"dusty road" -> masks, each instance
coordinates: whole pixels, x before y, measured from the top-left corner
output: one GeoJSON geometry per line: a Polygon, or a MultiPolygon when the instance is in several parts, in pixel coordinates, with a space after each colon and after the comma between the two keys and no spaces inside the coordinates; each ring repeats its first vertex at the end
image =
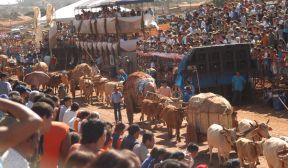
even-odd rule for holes
{"type": "MultiPolygon", "coordinates": [[[[281,113],[276,113],[271,107],[263,105],[248,105],[250,106],[245,106],[234,109],[238,112],[238,121],[245,118],[253,120],[257,120],[259,122],[265,122],[270,119],[269,125],[274,129],[270,132],[272,136],[277,136],[281,135],[288,136],[288,112],[284,111],[281,113]]],[[[181,142],[177,143],[175,138],[169,140],[167,134],[166,127],[162,126],[156,129],[151,128],[149,123],[145,122],[139,122],[140,114],[134,114],[134,121],[139,124],[142,128],[150,130],[154,132],[156,139],[156,146],[165,148],[170,151],[184,151],[186,146],[185,138],[186,128],[186,121],[183,122],[181,132],[181,142]]],[[[100,113],[102,119],[113,123],[114,121],[113,109],[111,108],[103,107],[101,103],[96,103],[92,105],[83,105],[83,109],[86,109],[90,111],[96,111],[100,113]]],[[[203,151],[207,149],[207,144],[206,142],[203,144],[199,144],[201,153],[200,151],[198,158],[197,156],[196,161],[198,163],[204,163],[208,161],[208,155],[203,151]]],[[[209,168],[215,168],[219,167],[218,162],[217,156],[216,154],[217,150],[214,150],[213,158],[214,162],[213,165],[210,165],[209,168]]],[[[261,164],[256,167],[261,168],[268,168],[266,161],[263,156],[260,159],[261,164]]],[[[122,111],[122,117],[125,123],[128,123],[125,108],[122,111]]],[[[236,157],[235,152],[232,152],[231,157],[236,157]]],[[[81,101],[81,98],[75,101],[81,101]]],[[[141,139],[138,140],[141,141],[141,139]]]]}

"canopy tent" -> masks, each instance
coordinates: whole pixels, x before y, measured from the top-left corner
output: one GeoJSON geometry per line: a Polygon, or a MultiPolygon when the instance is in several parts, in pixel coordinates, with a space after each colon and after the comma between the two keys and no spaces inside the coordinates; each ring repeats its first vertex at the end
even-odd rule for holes
{"type": "Polygon", "coordinates": [[[139,3],[154,2],[154,0],[90,0],[87,2],[83,3],[83,4],[78,6],[76,9],[81,9],[94,8],[107,5],[124,5],[128,4],[139,3]]]}
{"type": "MultiPolygon", "coordinates": [[[[94,4],[95,2],[102,1],[107,1],[105,0],[97,0],[99,1],[91,0],[81,0],[79,1],[64,7],[57,10],[56,10],[55,14],[55,18],[54,20],[58,21],[67,22],[73,20],[75,17],[75,9],[82,9],[78,7],[80,6],[84,6],[82,7],[89,5],[89,6],[94,4]]],[[[130,9],[125,8],[121,7],[120,6],[121,11],[130,11],[130,9]]],[[[45,16],[40,19],[41,23],[42,22],[46,21],[46,16],[45,16]]],[[[96,9],[96,11],[98,10],[102,10],[100,9],[96,9]]]]}
{"type": "MultiPolygon", "coordinates": [[[[89,0],[82,0],[78,1],[74,3],[64,7],[57,10],[56,9],[55,16],[55,20],[60,21],[69,21],[74,19],[75,17],[74,9],[82,4],[88,2],[86,1],[91,1],[89,0]]],[[[46,16],[45,16],[41,18],[40,21],[46,21],[46,16]]]]}

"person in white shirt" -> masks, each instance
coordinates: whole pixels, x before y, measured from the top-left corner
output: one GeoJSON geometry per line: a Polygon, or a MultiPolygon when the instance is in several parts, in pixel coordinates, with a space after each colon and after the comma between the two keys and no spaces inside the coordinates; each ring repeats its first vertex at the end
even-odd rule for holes
{"type": "Polygon", "coordinates": [[[80,106],[79,105],[77,102],[74,102],[73,104],[72,102],[71,109],[66,110],[66,112],[64,114],[63,118],[63,122],[67,124],[72,129],[74,129],[74,122],[76,117],[76,113],[79,109],[80,106]]]}
{"type": "Polygon", "coordinates": [[[29,160],[35,155],[38,148],[39,137],[39,133],[35,133],[26,140],[22,142],[13,148],[9,148],[1,157],[1,161],[4,168],[17,168],[15,167],[22,168],[30,168],[29,163],[27,160],[29,160]]]}
{"type": "Polygon", "coordinates": [[[33,105],[34,99],[36,96],[40,95],[40,93],[41,92],[37,91],[33,90],[35,91],[31,91],[29,95],[28,101],[25,105],[29,108],[31,109],[33,105]]]}
{"type": "Polygon", "coordinates": [[[67,110],[71,107],[72,103],[72,98],[68,96],[64,97],[63,101],[63,105],[61,105],[59,115],[58,121],[62,122],[63,120],[64,114],[66,111],[67,110]]]}
{"type": "Polygon", "coordinates": [[[139,158],[141,162],[141,163],[148,157],[148,153],[149,153],[148,149],[152,149],[153,148],[155,143],[154,134],[152,132],[148,131],[146,131],[143,135],[142,139],[142,143],[141,144],[137,144],[133,147],[133,151],[139,158]]]}

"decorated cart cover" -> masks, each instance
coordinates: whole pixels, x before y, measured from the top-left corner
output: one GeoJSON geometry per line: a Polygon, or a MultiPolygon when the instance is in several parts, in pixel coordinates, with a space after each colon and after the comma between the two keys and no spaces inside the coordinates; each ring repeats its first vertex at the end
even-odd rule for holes
{"type": "MultiPolygon", "coordinates": [[[[204,137],[206,136],[208,127],[214,123],[219,124],[227,128],[231,128],[233,124],[232,122],[232,118],[233,108],[229,102],[229,101],[220,95],[219,95],[212,93],[200,93],[200,94],[193,96],[190,98],[187,110],[187,120],[188,124],[187,129],[187,138],[191,140],[195,135],[199,136],[203,135],[204,137]]],[[[200,139],[202,138],[198,138],[198,140],[200,139]]]]}
{"type": "Polygon", "coordinates": [[[106,21],[106,30],[108,31],[105,31],[109,34],[116,34],[117,33],[116,30],[116,18],[114,17],[112,18],[107,18],[106,21]]]}
{"type": "Polygon", "coordinates": [[[118,25],[119,33],[132,33],[141,31],[142,25],[141,27],[142,23],[141,25],[142,20],[142,16],[135,16],[131,17],[118,17],[118,25]]]}
{"type": "Polygon", "coordinates": [[[91,21],[89,20],[83,20],[80,28],[79,33],[86,34],[91,34],[92,33],[91,30],[92,26],[91,28],[91,21]]]}
{"type": "Polygon", "coordinates": [[[100,34],[105,34],[106,33],[105,30],[105,18],[101,18],[97,19],[97,33],[100,34]]]}
{"type": "Polygon", "coordinates": [[[141,57],[158,57],[166,59],[172,59],[176,61],[181,61],[183,57],[183,55],[176,53],[172,53],[156,52],[146,52],[146,53],[142,51],[137,51],[137,55],[141,57]]]}

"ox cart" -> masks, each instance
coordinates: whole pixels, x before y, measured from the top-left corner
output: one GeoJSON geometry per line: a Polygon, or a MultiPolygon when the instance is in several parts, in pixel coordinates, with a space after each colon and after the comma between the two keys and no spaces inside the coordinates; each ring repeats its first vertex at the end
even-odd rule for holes
{"type": "Polygon", "coordinates": [[[196,142],[200,143],[206,141],[207,130],[209,126],[216,123],[225,127],[226,128],[231,128],[237,126],[236,114],[233,110],[233,108],[229,102],[222,96],[211,93],[202,93],[192,97],[189,101],[188,106],[186,111],[187,113],[187,123],[188,121],[186,142],[196,142]]]}

